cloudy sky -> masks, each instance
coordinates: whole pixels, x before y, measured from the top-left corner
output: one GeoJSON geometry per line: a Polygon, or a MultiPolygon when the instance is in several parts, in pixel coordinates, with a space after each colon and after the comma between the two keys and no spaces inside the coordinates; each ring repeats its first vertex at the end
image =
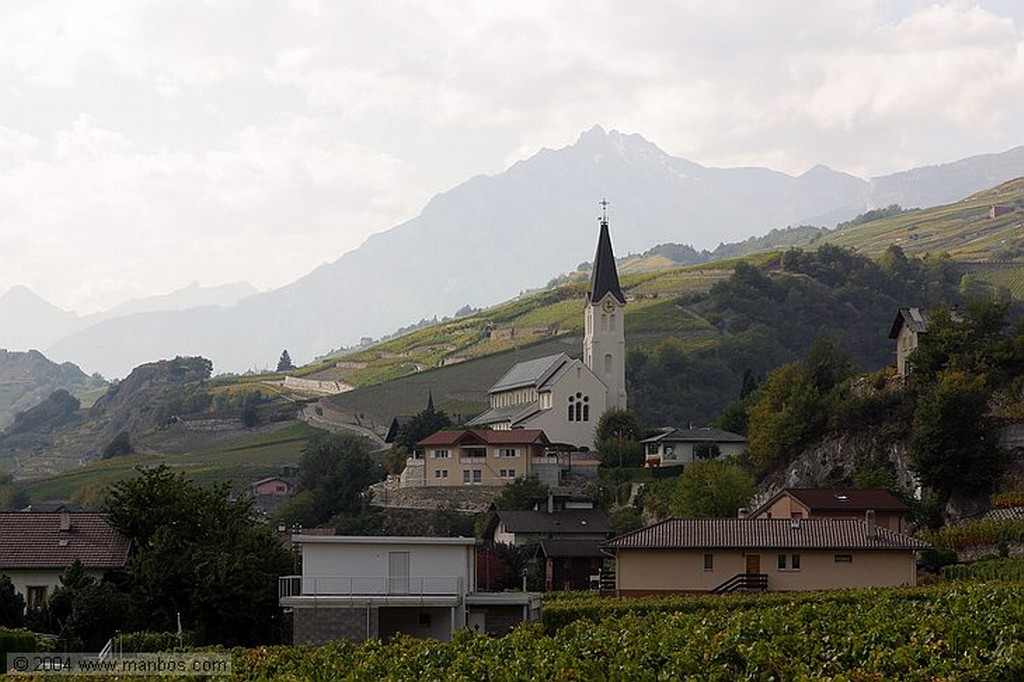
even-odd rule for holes
{"type": "Polygon", "coordinates": [[[90,313],[129,298],[169,292],[196,280],[207,286],[245,279],[263,290],[284,285],[357,246],[368,236],[415,216],[430,197],[480,173],[495,174],[544,147],[560,148],[594,125],[643,135],[669,153],[709,166],[763,165],[797,175],[818,162],[865,177],[1024,145],[1024,4],[1013,0],[976,2],[839,0],[820,2],[781,0],[430,2],[280,0],[5,0],[0,25],[0,293],[21,283],[62,307],[90,313]]]}

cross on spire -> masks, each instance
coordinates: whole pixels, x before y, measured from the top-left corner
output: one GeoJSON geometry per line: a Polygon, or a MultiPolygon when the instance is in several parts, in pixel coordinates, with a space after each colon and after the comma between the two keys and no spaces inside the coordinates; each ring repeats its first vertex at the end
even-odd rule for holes
{"type": "Polygon", "coordinates": [[[601,224],[607,224],[607,206],[611,203],[604,198],[598,203],[602,208],[602,214],[600,220],[601,224]]]}

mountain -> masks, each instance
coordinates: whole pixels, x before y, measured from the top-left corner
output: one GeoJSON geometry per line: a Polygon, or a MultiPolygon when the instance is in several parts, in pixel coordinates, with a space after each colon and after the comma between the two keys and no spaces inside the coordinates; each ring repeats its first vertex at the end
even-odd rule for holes
{"type": "Polygon", "coordinates": [[[284,348],[297,363],[368,336],[377,337],[422,318],[448,315],[467,304],[478,307],[505,300],[591,258],[596,229],[597,200],[611,198],[612,235],[617,253],[640,251],[663,242],[687,243],[702,247],[762,234],[772,228],[808,223],[832,225],[866,210],[872,188],[888,202],[911,206],[927,185],[929,194],[950,202],[970,192],[956,187],[973,186],[997,173],[1024,174],[1024,160],[1013,151],[983,161],[968,161],[922,170],[919,181],[915,172],[866,181],[819,165],[797,177],[762,168],[711,169],[667,154],[643,138],[594,127],[565,149],[543,151],[495,176],[478,176],[432,199],[418,217],[372,237],[359,247],[286,287],[249,297],[230,308],[148,313],[109,320],[73,334],[50,347],[48,352],[109,376],[123,376],[136,364],[181,354],[210,357],[219,373],[272,367],[284,348]]]}
{"type": "Polygon", "coordinates": [[[75,332],[114,318],[151,312],[177,311],[206,306],[230,306],[256,293],[257,289],[247,282],[232,283],[209,287],[200,286],[196,281],[188,286],[168,294],[129,300],[107,311],[83,316],[59,309],[24,286],[14,286],[0,298],[0,347],[16,350],[44,349],[75,332]]]}
{"type": "Polygon", "coordinates": [[[56,364],[37,351],[15,352],[0,349],[0,432],[12,422],[16,413],[27,410],[40,402],[59,389],[64,389],[77,397],[82,398],[103,390],[105,383],[101,380],[90,377],[71,363],[56,364]]]}
{"type": "Polygon", "coordinates": [[[0,347],[18,350],[43,349],[76,330],[82,324],[77,314],[62,310],[46,301],[24,286],[15,286],[0,297],[0,347]]]}

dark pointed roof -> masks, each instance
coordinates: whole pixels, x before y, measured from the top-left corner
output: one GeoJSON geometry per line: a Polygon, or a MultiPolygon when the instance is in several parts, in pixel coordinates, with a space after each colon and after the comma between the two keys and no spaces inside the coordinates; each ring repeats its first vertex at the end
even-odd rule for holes
{"type": "Polygon", "coordinates": [[[591,285],[587,297],[588,303],[601,301],[609,292],[620,304],[625,305],[626,302],[620,288],[614,256],[610,239],[607,219],[602,216],[600,224],[600,234],[592,270],[591,285]]]}

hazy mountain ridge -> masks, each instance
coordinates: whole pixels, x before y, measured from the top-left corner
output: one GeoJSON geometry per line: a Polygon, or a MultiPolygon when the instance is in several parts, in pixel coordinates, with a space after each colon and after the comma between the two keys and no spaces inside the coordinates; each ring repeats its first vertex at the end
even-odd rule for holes
{"type": "Polygon", "coordinates": [[[0,349],[0,431],[12,423],[15,414],[35,406],[56,390],[63,389],[79,397],[101,389],[105,385],[103,381],[87,375],[72,363],[54,363],[37,351],[15,352],[0,349]]]}
{"type": "Polygon", "coordinates": [[[198,354],[213,359],[216,372],[270,368],[285,348],[298,363],[366,336],[378,337],[418,319],[447,315],[464,306],[485,307],[535,287],[593,257],[599,198],[610,198],[613,241],[617,253],[640,252],[658,243],[683,243],[705,248],[762,234],[773,228],[812,223],[832,225],[866,210],[871,201],[918,205],[917,196],[942,194],[940,203],[962,198],[995,174],[1024,175],[1024,154],[994,155],[925,169],[926,180],[917,181],[916,171],[866,181],[818,165],[798,177],[763,168],[715,169],[670,156],[642,137],[594,128],[583,134],[575,144],[558,150],[546,149],[497,175],[476,177],[432,199],[418,217],[371,237],[360,247],[281,289],[249,297],[230,308],[135,315],[107,321],[67,336],[47,349],[51,357],[68,358],[93,371],[120,377],[137,364],[180,354],[198,354]]]}

